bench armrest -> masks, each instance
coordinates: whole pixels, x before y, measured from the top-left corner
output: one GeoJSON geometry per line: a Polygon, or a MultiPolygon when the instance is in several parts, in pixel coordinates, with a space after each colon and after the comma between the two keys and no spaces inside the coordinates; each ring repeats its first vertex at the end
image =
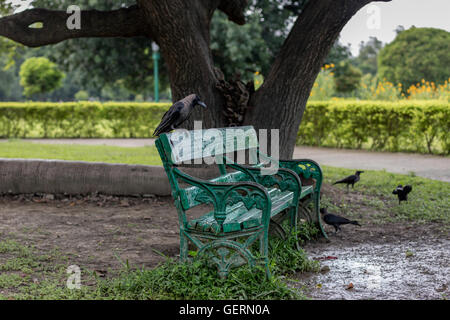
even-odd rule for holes
{"type": "Polygon", "coordinates": [[[240,165],[233,162],[228,158],[224,157],[224,164],[229,167],[247,174],[249,178],[267,188],[274,187],[272,186],[278,185],[279,189],[283,191],[288,190],[294,192],[294,202],[296,204],[301,194],[302,186],[301,181],[295,171],[288,168],[284,168],[280,167],[275,174],[271,175],[261,175],[261,168],[240,165]]]}
{"type": "Polygon", "coordinates": [[[316,193],[320,191],[323,179],[323,174],[319,164],[313,160],[309,159],[304,159],[282,160],[276,160],[262,153],[258,149],[258,155],[263,159],[268,161],[277,162],[279,167],[293,170],[297,175],[301,176],[306,179],[314,178],[316,181],[314,190],[316,193]]]}
{"type": "Polygon", "coordinates": [[[192,186],[197,187],[203,191],[197,197],[202,199],[205,203],[209,202],[213,204],[214,208],[214,218],[221,230],[227,214],[227,206],[231,206],[242,201],[248,210],[255,206],[262,211],[262,224],[267,227],[270,221],[271,207],[272,203],[268,193],[264,186],[252,181],[244,182],[230,182],[226,183],[220,182],[214,182],[193,177],[183,172],[176,168],[172,171],[179,179],[192,186]]]}
{"type": "Polygon", "coordinates": [[[284,168],[288,168],[294,171],[299,175],[300,175],[306,179],[311,179],[309,178],[315,179],[316,183],[315,184],[315,192],[320,192],[321,187],[323,179],[323,174],[321,168],[319,164],[313,160],[307,159],[294,159],[292,160],[279,160],[280,166],[284,168]]]}

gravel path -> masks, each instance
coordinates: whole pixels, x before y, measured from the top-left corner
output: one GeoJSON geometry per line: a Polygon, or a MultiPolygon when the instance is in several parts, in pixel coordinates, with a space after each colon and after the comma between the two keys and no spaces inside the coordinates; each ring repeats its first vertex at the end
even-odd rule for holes
{"type": "MultiPolygon", "coordinates": [[[[376,152],[361,150],[354,150],[329,148],[307,147],[295,147],[294,158],[308,158],[316,160],[319,164],[352,169],[380,170],[384,169],[389,172],[407,174],[413,172],[418,176],[450,182],[450,157],[439,156],[408,153],[398,153],[376,152]]],[[[54,144],[74,144],[97,145],[106,145],[126,147],[138,147],[152,145],[154,144],[154,139],[27,139],[26,141],[37,143],[54,144]]]]}

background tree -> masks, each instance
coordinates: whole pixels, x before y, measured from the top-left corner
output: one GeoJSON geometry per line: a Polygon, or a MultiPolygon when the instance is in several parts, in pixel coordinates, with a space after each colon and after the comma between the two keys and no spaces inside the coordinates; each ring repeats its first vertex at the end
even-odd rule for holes
{"type": "Polygon", "coordinates": [[[449,78],[450,72],[450,33],[443,30],[431,28],[417,28],[413,27],[409,29],[398,33],[394,41],[385,46],[380,52],[378,60],[379,76],[393,83],[402,83],[405,90],[418,83],[423,79],[431,82],[442,83],[449,78]]]}
{"type": "Polygon", "coordinates": [[[349,93],[355,90],[359,85],[362,77],[362,73],[359,69],[355,67],[348,61],[342,61],[336,66],[334,75],[335,87],[336,91],[340,93],[349,93]]]}
{"type": "Polygon", "coordinates": [[[220,10],[232,21],[242,26],[246,23],[247,0],[195,0],[191,1],[173,0],[160,1],[150,0],[137,0],[135,5],[107,11],[87,10],[82,11],[82,29],[69,30],[66,26],[67,14],[65,10],[52,10],[36,8],[0,18],[0,36],[4,36],[30,47],[44,46],[75,38],[136,37],[145,37],[154,41],[160,46],[162,55],[167,67],[173,98],[177,100],[194,92],[200,95],[209,106],[208,112],[194,111],[194,116],[185,126],[191,127],[194,119],[202,119],[204,127],[221,127],[229,125],[233,121],[237,124],[252,124],[257,129],[280,129],[280,155],[284,158],[292,157],[298,128],[315,79],[325,59],[345,24],[361,8],[372,1],[368,0],[268,1],[272,4],[278,4],[279,10],[296,12],[289,33],[280,48],[275,54],[262,86],[255,92],[250,90],[236,99],[229,99],[233,86],[242,86],[238,83],[228,83],[221,72],[215,66],[210,47],[211,31],[211,21],[215,11],[220,10]],[[223,112],[231,106],[236,108],[236,118],[230,120],[223,112]],[[43,28],[31,30],[30,25],[41,21],[43,28]],[[277,114],[277,117],[268,117],[267,114],[277,114]]]}
{"type": "Polygon", "coordinates": [[[211,27],[211,49],[214,61],[216,67],[220,68],[224,74],[226,79],[232,79],[237,77],[244,81],[251,81],[255,72],[263,72],[263,70],[267,70],[270,65],[271,56],[268,48],[262,36],[262,26],[260,23],[259,14],[255,13],[248,17],[247,24],[243,26],[239,26],[229,21],[225,14],[216,11],[212,20],[211,27]]]}
{"type": "Polygon", "coordinates": [[[62,86],[62,80],[66,75],[58,69],[56,64],[43,57],[34,57],[26,60],[22,65],[20,71],[20,83],[24,88],[24,94],[28,97],[39,95],[50,92],[62,86]]]}
{"type": "Polygon", "coordinates": [[[360,48],[358,56],[353,60],[355,66],[361,70],[363,74],[370,74],[374,77],[377,73],[378,69],[378,55],[380,51],[383,47],[383,43],[375,37],[370,37],[369,41],[365,42],[364,41],[360,43],[360,48]]]}
{"type": "Polygon", "coordinates": [[[332,65],[330,64],[336,65],[334,66],[339,65],[340,62],[345,61],[351,60],[352,56],[351,50],[350,49],[350,45],[346,45],[342,44],[339,40],[337,40],[331,49],[325,61],[325,64],[332,65]]]}

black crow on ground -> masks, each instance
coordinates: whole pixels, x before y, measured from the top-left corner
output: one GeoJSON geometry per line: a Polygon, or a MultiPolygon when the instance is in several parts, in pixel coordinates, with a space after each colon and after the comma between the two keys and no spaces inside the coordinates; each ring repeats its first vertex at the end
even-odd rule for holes
{"type": "Polygon", "coordinates": [[[326,224],[331,225],[335,228],[335,235],[340,229],[341,231],[340,226],[346,224],[351,224],[359,226],[362,226],[357,222],[359,221],[352,221],[343,217],[332,214],[327,212],[327,208],[321,208],[320,211],[323,216],[322,217],[323,220],[326,224]]]}
{"type": "Polygon", "coordinates": [[[195,106],[199,105],[205,108],[207,107],[205,103],[201,101],[199,97],[194,94],[192,94],[174,103],[164,115],[160,123],[153,134],[153,136],[158,136],[164,133],[170,132],[181,125],[185,121],[188,119],[195,106]]]}
{"type": "Polygon", "coordinates": [[[407,197],[408,195],[412,190],[412,186],[410,185],[405,185],[404,187],[401,185],[399,185],[392,193],[397,195],[399,200],[399,205],[401,202],[402,201],[407,201],[407,197]]]}
{"type": "Polygon", "coordinates": [[[354,188],[354,184],[360,180],[360,174],[364,172],[365,171],[356,171],[356,173],[334,183],[333,184],[333,185],[338,184],[347,184],[347,189],[349,189],[349,186],[351,183],[352,187],[353,188],[354,188]]]}

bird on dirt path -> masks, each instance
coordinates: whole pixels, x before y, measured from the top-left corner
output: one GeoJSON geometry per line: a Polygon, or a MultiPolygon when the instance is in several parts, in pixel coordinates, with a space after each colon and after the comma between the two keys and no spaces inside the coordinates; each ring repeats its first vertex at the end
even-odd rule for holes
{"type": "Polygon", "coordinates": [[[412,190],[412,186],[410,185],[406,185],[403,187],[402,185],[398,185],[397,187],[392,193],[397,195],[399,200],[399,205],[401,202],[402,201],[407,201],[407,197],[408,195],[412,190]]]}
{"type": "Polygon", "coordinates": [[[352,189],[354,188],[354,184],[358,182],[360,179],[360,174],[364,172],[365,171],[356,171],[354,175],[351,175],[345,178],[334,183],[333,184],[333,185],[338,184],[347,184],[347,191],[349,188],[350,183],[352,185],[352,189]]]}
{"type": "Polygon", "coordinates": [[[323,221],[327,224],[333,226],[335,229],[335,234],[339,231],[341,231],[340,226],[346,224],[351,224],[359,226],[362,226],[357,222],[359,221],[352,221],[343,217],[328,213],[327,208],[321,208],[320,211],[323,216],[322,217],[323,221]]]}
{"type": "Polygon", "coordinates": [[[187,120],[192,112],[195,106],[198,105],[202,106],[203,108],[207,108],[206,104],[200,100],[199,96],[192,94],[174,103],[164,115],[160,123],[153,134],[153,136],[158,136],[164,133],[169,132],[180,126],[183,122],[187,120]]]}

